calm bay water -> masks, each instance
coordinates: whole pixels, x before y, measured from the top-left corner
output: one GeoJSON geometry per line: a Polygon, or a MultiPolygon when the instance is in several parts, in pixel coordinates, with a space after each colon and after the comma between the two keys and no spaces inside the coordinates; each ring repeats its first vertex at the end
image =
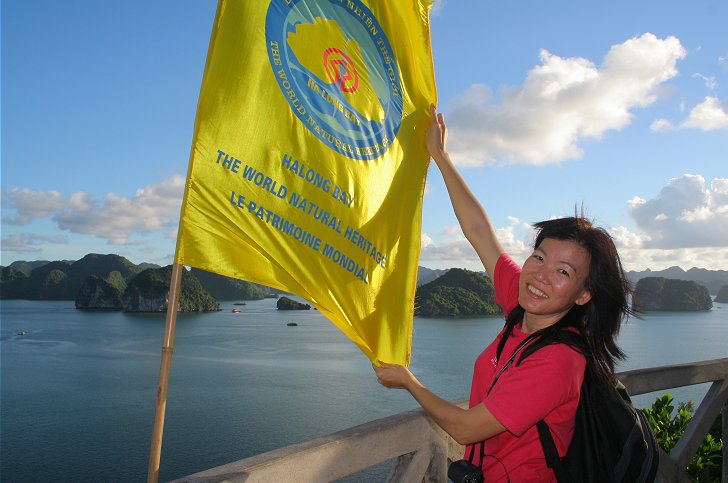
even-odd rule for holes
{"type": "MultiPolygon", "coordinates": [[[[304,441],[417,406],[404,391],[387,390],[376,384],[369,360],[317,311],[278,312],[272,299],[242,305],[240,314],[232,314],[232,303],[224,303],[222,312],[207,314],[182,314],[178,317],[159,480],[169,480],[286,445],[304,441]]],[[[75,311],[72,302],[11,301],[0,303],[0,480],[9,482],[82,481],[145,481],[164,326],[164,315],[75,311]]],[[[728,357],[728,305],[716,304],[712,311],[703,313],[653,313],[625,324],[619,341],[629,357],[620,370],[728,357]]],[[[429,387],[448,400],[467,397],[474,359],[502,326],[501,318],[452,320],[416,318],[413,340],[412,371],[429,387]]],[[[707,388],[703,385],[671,391],[677,400],[700,399],[707,388]]],[[[650,404],[656,395],[635,397],[637,405],[650,404]]]]}

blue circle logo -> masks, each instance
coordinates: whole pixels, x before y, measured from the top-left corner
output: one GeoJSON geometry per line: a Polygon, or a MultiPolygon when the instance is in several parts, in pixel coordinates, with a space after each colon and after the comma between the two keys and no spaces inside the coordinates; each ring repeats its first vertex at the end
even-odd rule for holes
{"type": "Polygon", "coordinates": [[[385,153],[398,132],[402,119],[403,103],[400,75],[391,46],[383,30],[370,10],[358,0],[271,0],[266,17],[266,39],[270,63],[279,86],[292,111],[309,131],[331,149],[353,159],[366,160],[374,159],[385,153]]]}

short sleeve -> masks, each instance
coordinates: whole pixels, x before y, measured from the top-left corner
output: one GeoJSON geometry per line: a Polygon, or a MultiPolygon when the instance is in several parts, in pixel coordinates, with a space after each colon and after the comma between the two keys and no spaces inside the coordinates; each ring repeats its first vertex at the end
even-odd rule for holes
{"type": "Polygon", "coordinates": [[[503,253],[498,259],[494,270],[493,281],[495,292],[495,301],[503,310],[506,317],[518,304],[518,286],[520,277],[521,269],[519,265],[515,263],[507,253],[503,253]]]}

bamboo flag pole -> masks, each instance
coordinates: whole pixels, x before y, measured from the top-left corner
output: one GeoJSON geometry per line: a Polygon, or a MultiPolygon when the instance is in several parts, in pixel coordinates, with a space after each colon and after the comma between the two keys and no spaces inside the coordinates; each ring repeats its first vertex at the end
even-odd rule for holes
{"type": "Polygon", "coordinates": [[[183,266],[175,263],[172,269],[165,328],[161,359],[159,381],[157,393],[155,418],[151,444],[147,483],[156,483],[158,479],[161,451],[162,437],[166,407],[171,360],[174,344],[174,338],[179,299],[180,285],[183,266]]]}

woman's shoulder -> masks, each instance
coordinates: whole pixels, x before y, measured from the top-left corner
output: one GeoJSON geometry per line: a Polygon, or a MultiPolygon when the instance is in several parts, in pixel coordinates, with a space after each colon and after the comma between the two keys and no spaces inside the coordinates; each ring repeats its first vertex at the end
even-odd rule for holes
{"type": "Polygon", "coordinates": [[[584,369],[586,365],[586,358],[579,348],[567,343],[559,342],[553,342],[547,344],[532,352],[529,356],[524,358],[522,362],[524,363],[530,359],[533,364],[544,364],[551,367],[584,369]]]}

